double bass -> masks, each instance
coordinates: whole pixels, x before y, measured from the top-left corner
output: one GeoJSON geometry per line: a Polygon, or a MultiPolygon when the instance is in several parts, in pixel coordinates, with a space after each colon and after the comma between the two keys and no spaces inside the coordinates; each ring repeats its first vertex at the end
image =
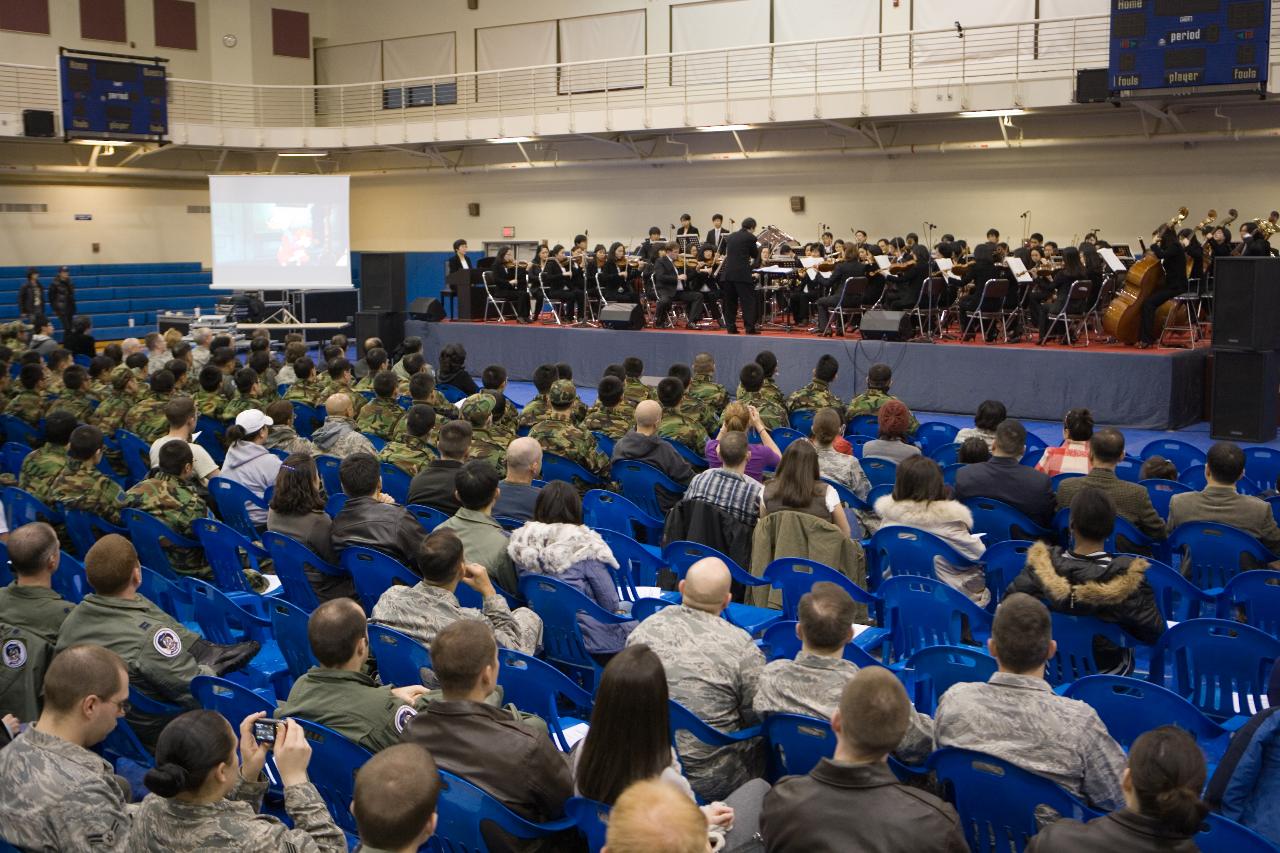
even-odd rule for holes
{"type": "MultiPolygon", "coordinates": [[[[1125,344],[1135,344],[1139,340],[1142,304],[1163,284],[1164,272],[1160,260],[1153,256],[1145,256],[1133,264],[1127,271],[1124,282],[1117,295],[1108,306],[1103,317],[1103,329],[1108,335],[1125,344]]],[[[1188,216],[1189,210],[1183,206],[1174,217],[1152,235],[1158,235],[1164,228],[1175,228],[1188,216]]]]}

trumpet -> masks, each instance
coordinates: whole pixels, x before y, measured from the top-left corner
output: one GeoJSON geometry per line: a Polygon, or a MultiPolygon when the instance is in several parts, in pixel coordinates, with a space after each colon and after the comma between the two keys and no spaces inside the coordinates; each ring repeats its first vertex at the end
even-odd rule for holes
{"type": "Polygon", "coordinates": [[[1152,233],[1152,238],[1159,237],[1165,229],[1175,229],[1185,220],[1189,213],[1188,208],[1184,206],[1179,208],[1177,214],[1168,221],[1155,229],[1152,233]]]}

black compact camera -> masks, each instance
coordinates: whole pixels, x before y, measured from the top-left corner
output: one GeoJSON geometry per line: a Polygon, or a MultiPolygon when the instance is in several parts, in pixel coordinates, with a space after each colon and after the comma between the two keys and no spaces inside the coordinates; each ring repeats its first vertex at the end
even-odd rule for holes
{"type": "Polygon", "coordinates": [[[260,744],[274,744],[276,741],[278,727],[283,725],[283,722],[270,719],[262,719],[254,721],[253,726],[253,735],[256,741],[260,744]]]}

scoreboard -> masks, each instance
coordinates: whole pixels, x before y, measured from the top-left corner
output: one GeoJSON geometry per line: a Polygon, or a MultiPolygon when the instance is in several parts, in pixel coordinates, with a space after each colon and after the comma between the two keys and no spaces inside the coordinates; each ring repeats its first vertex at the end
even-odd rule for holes
{"type": "Polygon", "coordinates": [[[132,57],[64,51],[60,57],[61,91],[64,136],[68,138],[83,137],[128,140],[162,140],[168,134],[166,70],[160,59],[140,60],[132,57]]]}
{"type": "Polygon", "coordinates": [[[1110,31],[1110,90],[1119,95],[1135,95],[1162,90],[1193,90],[1228,86],[1265,91],[1268,65],[1270,26],[1270,0],[1112,0],[1110,31]]]}

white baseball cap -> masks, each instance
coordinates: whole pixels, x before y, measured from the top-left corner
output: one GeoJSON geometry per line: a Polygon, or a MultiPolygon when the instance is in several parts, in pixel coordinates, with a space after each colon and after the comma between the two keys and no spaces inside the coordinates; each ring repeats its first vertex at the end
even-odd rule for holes
{"type": "Polygon", "coordinates": [[[235,419],[235,424],[243,429],[247,435],[253,435],[257,433],[264,427],[273,425],[273,420],[260,410],[254,409],[247,409],[238,414],[235,419]]]}

